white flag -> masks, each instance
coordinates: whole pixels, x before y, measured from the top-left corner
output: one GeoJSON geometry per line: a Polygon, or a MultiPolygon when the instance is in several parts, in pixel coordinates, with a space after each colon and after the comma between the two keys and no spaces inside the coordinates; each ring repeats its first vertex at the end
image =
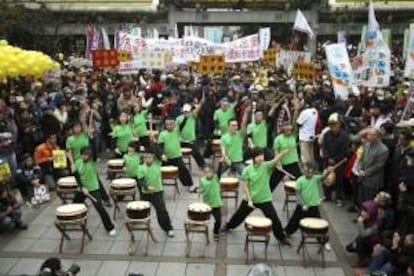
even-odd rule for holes
{"type": "Polygon", "coordinates": [[[374,5],[372,1],[370,1],[369,8],[368,21],[367,32],[370,32],[379,31],[380,28],[379,25],[378,21],[376,19],[374,7],[374,5]]]}
{"type": "Polygon", "coordinates": [[[298,31],[306,33],[312,39],[314,35],[312,30],[308,22],[302,12],[298,9],[296,15],[295,21],[293,29],[298,31]]]}
{"type": "Polygon", "coordinates": [[[262,53],[263,55],[263,51],[268,49],[268,48],[270,44],[271,36],[271,28],[269,27],[265,28],[260,28],[259,33],[260,50],[262,53]]]}
{"type": "Polygon", "coordinates": [[[109,37],[104,27],[101,27],[101,32],[103,44],[103,48],[106,50],[107,50],[111,49],[110,40],[109,42],[109,37]]]}

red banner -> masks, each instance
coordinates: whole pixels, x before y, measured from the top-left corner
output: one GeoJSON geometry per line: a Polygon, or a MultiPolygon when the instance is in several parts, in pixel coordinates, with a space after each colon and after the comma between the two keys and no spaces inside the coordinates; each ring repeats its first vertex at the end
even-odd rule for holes
{"type": "Polygon", "coordinates": [[[118,66],[119,64],[118,50],[93,50],[92,53],[93,68],[102,68],[109,67],[113,68],[118,66]]]}

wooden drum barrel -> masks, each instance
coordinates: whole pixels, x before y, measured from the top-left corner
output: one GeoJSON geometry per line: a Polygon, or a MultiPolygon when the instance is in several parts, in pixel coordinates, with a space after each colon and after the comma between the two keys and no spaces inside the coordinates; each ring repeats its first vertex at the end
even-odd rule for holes
{"type": "Polygon", "coordinates": [[[296,182],[294,181],[285,181],[284,184],[284,188],[286,193],[289,194],[296,194],[296,182]]]}
{"type": "Polygon", "coordinates": [[[269,233],[272,229],[272,221],[268,218],[260,216],[250,216],[245,219],[245,230],[254,235],[265,235],[269,233]]]}
{"type": "Polygon", "coordinates": [[[69,222],[82,220],[86,218],[87,216],[87,208],[85,204],[67,204],[61,206],[56,209],[56,215],[58,220],[64,222],[69,222]]]}
{"type": "Polygon", "coordinates": [[[74,176],[69,176],[65,177],[62,177],[58,179],[57,186],[58,190],[62,192],[69,192],[76,191],[77,189],[77,184],[76,180],[74,176]]]}
{"type": "Polygon", "coordinates": [[[136,219],[145,219],[149,217],[151,208],[150,202],[146,201],[132,201],[134,202],[129,202],[126,207],[126,213],[128,218],[133,220],[136,219]]]}
{"type": "Polygon", "coordinates": [[[239,186],[239,182],[238,178],[232,177],[222,177],[220,180],[221,191],[232,191],[237,190],[239,186]]]}
{"type": "Polygon", "coordinates": [[[211,207],[208,205],[203,203],[197,202],[193,203],[188,206],[188,218],[193,221],[208,221],[210,218],[212,211],[211,207]]]}
{"type": "Polygon", "coordinates": [[[172,166],[162,166],[161,170],[162,176],[162,178],[166,178],[165,179],[169,178],[169,179],[178,177],[179,171],[178,172],[178,167],[172,166]]]}
{"type": "Polygon", "coordinates": [[[301,218],[299,225],[303,232],[310,234],[319,234],[319,235],[327,233],[329,228],[329,224],[326,220],[318,218],[303,218],[302,220],[301,218]]]}
{"type": "Polygon", "coordinates": [[[123,171],[124,165],[124,160],[122,159],[112,159],[107,162],[108,169],[114,171],[123,171]]]}

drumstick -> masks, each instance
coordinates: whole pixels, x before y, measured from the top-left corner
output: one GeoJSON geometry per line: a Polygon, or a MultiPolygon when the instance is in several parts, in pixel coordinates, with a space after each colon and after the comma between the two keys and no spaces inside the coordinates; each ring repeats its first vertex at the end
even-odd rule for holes
{"type": "Polygon", "coordinates": [[[336,169],[347,161],[347,158],[345,158],[343,159],[336,164],[332,167],[334,171],[335,169],[336,171],[336,169]]]}
{"type": "Polygon", "coordinates": [[[88,193],[84,193],[85,196],[89,198],[89,199],[95,203],[97,203],[97,199],[90,194],[88,193]]]}
{"type": "Polygon", "coordinates": [[[296,179],[297,178],[285,170],[280,166],[277,166],[276,169],[288,176],[288,177],[292,179],[296,179]]]}

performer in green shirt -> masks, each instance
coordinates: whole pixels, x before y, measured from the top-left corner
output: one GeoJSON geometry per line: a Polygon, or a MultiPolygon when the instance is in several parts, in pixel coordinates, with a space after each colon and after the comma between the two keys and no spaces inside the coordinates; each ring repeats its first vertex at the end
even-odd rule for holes
{"type": "Polygon", "coordinates": [[[204,167],[203,173],[204,175],[200,179],[199,195],[202,195],[202,199],[205,204],[209,205],[212,209],[212,213],[215,220],[214,228],[213,232],[215,241],[219,239],[219,232],[221,225],[221,210],[222,202],[220,190],[220,185],[218,177],[215,174],[212,167],[208,165],[204,167]]]}
{"type": "Polygon", "coordinates": [[[171,118],[167,118],[165,122],[166,129],[160,133],[158,143],[163,153],[162,157],[162,161],[169,165],[178,167],[179,173],[179,179],[183,186],[189,187],[189,192],[196,192],[196,189],[192,188],[193,182],[191,175],[182,158],[180,139],[181,136],[179,127],[175,125],[175,121],[171,118]]]}
{"type": "Polygon", "coordinates": [[[254,110],[254,121],[250,123],[247,127],[247,137],[249,138],[249,142],[250,148],[258,148],[262,149],[265,155],[265,160],[271,160],[273,156],[272,152],[268,148],[268,143],[267,139],[268,135],[268,129],[266,121],[264,119],[263,111],[259,110],[254,110]]]}
{"type": "Polygon", "coordinates": [[[223,98],[220,103],[220,108],[216,110],[215,111],[213,117],[213,118],[216,123],[216,129],[220,130],[220,135],[222,136],[228,132],[229,122],[232,119],[236,118],[234,107],[230,105],[227,98],[223,98]]]}
{"type": "Polygon", "coordinates": [[[254,148],[252,151],[253,164],[246,167],[243,171],[242,178],[245,197],[237,210],[228,223],[227,223],[222,231],[227,232],[239,226],[245,219],[255,208],[259,208],[265,216],[272,220],[272,227],[274,236],[283,245],[290,245],[285,236],[282,226],[272,202],[272,195],[269,184],[270,174],[273,169],[283,156],[287,154],[289,150],[285,150],[276,155],[272,161],[264,161],[264,155],[261,149],[254,148]]]}
{"type": "Polygon", "coordinates": [[[299,165],[299,156],[297,148],[297,136],[293,133],[293,129],[290,123],[285,123],[282,128],[282,133],[277,136],[274,141],[273,146],[274,153],[276,154],[286,149],[290,149],[288,154],[280,160],[280,167],[283,169],[274,170],[271,175],[270,182],[271,191],[273,192],[277,186],[286,174],[282,171],[284,171],[288,173],[295,178],[296,178],[302,175],[299,165]]]}
{"type": "MultiPolygon", "coordinates": [[[[149,114],[147,109],[144,109],[144,108],[141,103],[136,103],[134,107],[134,110],[135,114],[133,118],[133,130],[134,136],[138,137],[141,145],[143,145],[147,149],[150,145],[149,132],[148,134],[147,122],[152,119],[150,114],[149,114]]],[[[149,103],[152,103],[152,99],[151,102],[149,103]]]]}
{"type": "Polygon", "coordinates": [[[119,117],[119,124],[116,125],[113,130],[112,134],[116,141],[116,146],[115,151],[116,155],[120,158],[126,153],[128,148],[128,144],[132,141],[133,137],[134,137],[133,132],[131,125],[128,121],[128,117],[127,113],[123,112],[122,112],[119,117]]]}
{"type": "Polygon", "coordinates": [[[198,114],[201,108],[204,103],[204,96],[200,103],[192,110],[191,104],[186,103],[183,107],[183,114],[179,116],[176,120],[176,124],[177,124],[180,130],[181,140],[181,147],[192,148],[192,155],[197,164],[199,168],[203,168],[205,164],[204,158],[201,154],[196,138],[196,126],[198,114]]]}
{"type": "Polygon", "coordinates": [[[91,199],[91,201],[99,215],[100,216],[105,228],[108,232],[110,236],[116,235],[115,227],[112,222],[108,214],[103,205],[102,200],[99,181],[98,172],[96,161],[97,157],[92,147],[86,146],[81,149],[81,158],[76,161],[75,168],[75,178],[77,182],[80,192],[75,195],[74,202],[77,203],[82,203],[87,198],[91,199]]]}
{"type": "Polygon", "coordinates": [[[298,229],[300,220],[305,217],[314,217],[319,218],[321,217],[319,207],[323,199],[323,191],[322,186],[323,180],[334,170],[331,166],[325,171],[323,175],[315,175],[313,169],[314,165],[310,163],[306,163],[304,166],[304,175],[300,177],[296,180],[296,192],[297,204],[296,208],[285,229],[285,233],[288,235],[294,234],[298,229]]]}
{"type": "Polygon", "coordinates": [[[146,149],[144,156],[144,166],[139,166],[137,169],[137,173],[138,183],[142,192],[141,193],[141,199],[147,201],[151,202],[155,209],[157,217],[158,222],[160,226],[166,233],[168,237],[174,237],[174,233],[169,214],[166,207],[163,195],[163,189],[161,171],[161,155],[160,151],[156,145],[153,149],[150,148],[146,149]]]}

